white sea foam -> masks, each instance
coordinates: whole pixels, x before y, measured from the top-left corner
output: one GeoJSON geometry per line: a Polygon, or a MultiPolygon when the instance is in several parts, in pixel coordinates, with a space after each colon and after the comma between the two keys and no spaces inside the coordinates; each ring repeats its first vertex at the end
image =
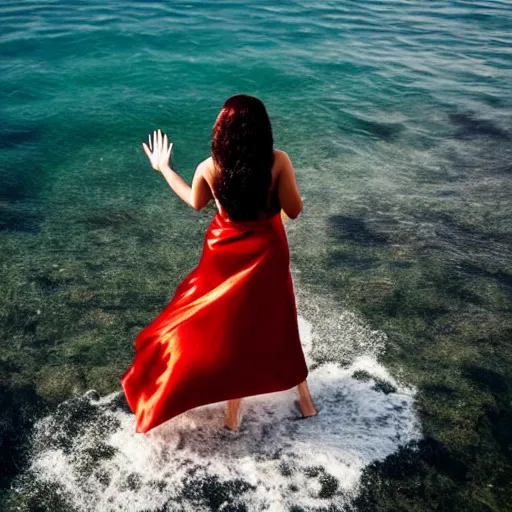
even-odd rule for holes
{"type": "MultiPolygon", "coordinates": [[[[396,381],[376,359],[374,351],[366,350],[343,368],[332,362],[323,362],[309,373],[310,390],[321,413],[317,417],[298,421],[298,414],[294,407],[295,391],[245,398],[240,431],[236,434],[222,429],[224,404],[215,404],[190,411],[144,435],[135,433],[134,417],[120,406],[119,393],[93,401],[88,397],[62,404],[56,413],[38,422],[35,428],[30,478],[22,479],[18,490],[29,494],[45,483],[57,484],[60,494],[78,510],[194,510],[259,510],[286,511],[294,504],[310,510],[330,503],[343,504],[356,495],[363,468],[373,461],[384,459],[401,445],[418,438],[420,434],[414,407],[414,392],[396,381]],[[389,386],[386,394],[374,384],[383,381],[389,386]],[[353,378],[356,371],[365,372],[366,381],[353,378]]],[[[355,315],[345,314],[330,323],[343,327],[345,343],[355,345],[358,338],[365,346],[377,350],[383,339],[382,334],[368,329],[355,315]]],[[[301,334],[309,364],[319,365],[314,356],[317,334],[309,322],[300,318],[301,334]]],[[[341,348],[332,347],[338,358],[341,348]]]]}

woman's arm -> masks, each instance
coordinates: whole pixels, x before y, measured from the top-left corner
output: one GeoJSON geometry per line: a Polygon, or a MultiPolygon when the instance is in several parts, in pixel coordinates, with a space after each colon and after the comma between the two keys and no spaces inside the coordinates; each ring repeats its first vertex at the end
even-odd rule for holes
{"type": "Polygon", "coordinates": [[[209,201],[213,197],[209,186],[204,175],[206,168],[204,161],[197,166],[192,183],[192,187],[169,166],[169,160],[172,150],[173,144],[168,142],[167,134],[162,137],[161,130],[153,133],[153,141],[149,135],[149,146],[143,143],[143,148],[150,161],[153,169],[161,172],[169,185],[179,198],[196,210],[202,209],[209,201]]]}
{"type": "Polygon", "coordinates": [[[161,172],[169,185],[178,196],[182,200],[197,211],[206,206],[212,197],[212,193],[203,173],[204,166],[202,162],[196,169],[193,179],[191,188],[186,181],[167,165],[162,167],[161,172]]]}
{"type": "Polygon", "coordinates": [[[288,155],[282,151],[278,151],[278,157],[280,160],[279,164],[278,185],[278,196],[281,207],[287,216],[294,219],[301,213],[303,206],[300,194],[296,181],[294,168],[288,155]]]}

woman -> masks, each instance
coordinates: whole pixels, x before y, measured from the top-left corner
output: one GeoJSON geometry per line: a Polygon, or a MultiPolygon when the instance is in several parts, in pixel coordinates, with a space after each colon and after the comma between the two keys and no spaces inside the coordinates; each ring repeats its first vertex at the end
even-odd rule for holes
{"type": "Polygon", "coordinates": [[[263,102],[251,96],[237,94],[226,101],[213,127],[212,156],[197,166],[191,188],[169,165],[172,146],[160,130],[149,137],[149,145],[142,144],[153,168],[161,172],[172,189],[181,199],[196,210],[204,208],[212,198],[219,209],[207,232],[201,260],[197,268],[179,285],[171,302],[157,318],[136,337],[136,359],[121,380],[129,404],[137,417],[137,432],[145,432],[187,410],[201,405],[228,400],[225,427],[234,431],[238,430],[238,411],[242,397],[284,390],[298,385],[300,412],[304,418],[317,414],[306,384],[307,369],[299,338],[296,309],[289,264],[289,251],[280,213],[281,208],[289,218],[296,218],[303,208],[291,162],[286,153],[274,149],[271,125],[263,102]]]}

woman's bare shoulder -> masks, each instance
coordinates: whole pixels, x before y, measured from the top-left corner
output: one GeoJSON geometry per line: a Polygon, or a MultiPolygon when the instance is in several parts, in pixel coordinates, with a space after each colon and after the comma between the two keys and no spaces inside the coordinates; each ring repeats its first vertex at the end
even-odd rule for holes
{"type": "Polygon", "coordinates": [[[277,149],[273,149],[274,153],[275,162],[278,163],[282,163],[284,159],[285,160],[289,160],[289,156],[288,155],[285,151],[277,149]]]}
{"type": "Polygon", "coordinates": [[[210,172],[215,169],[214,168],[212,157],[210,156],[198,164],[196,169],[199,170],[204,173],[205,172],[210,172]]]}
{"type": "Polygon", "coordinates": [[[273,174],[278,175],[284,169],[288,168],[291,164],[291,160],[286,152],[278,149],[274,149],[274,157],[273,174]]]}
{"type": "Polygon", "coordinates": [[[215,167],[211,156],[201,162],[197,165],[196,172],[200,173],[208,180],[211,176],[212,178],[214,171],[215,173],[215,167]]]}
{"type": "Polygon", "coordinates": [[[216,169],[212,157],[210,156],[198,164],[196,169],[196,173],[200,174],[206,181],[212,190],[215,181],[216,173],[216,169]]]}

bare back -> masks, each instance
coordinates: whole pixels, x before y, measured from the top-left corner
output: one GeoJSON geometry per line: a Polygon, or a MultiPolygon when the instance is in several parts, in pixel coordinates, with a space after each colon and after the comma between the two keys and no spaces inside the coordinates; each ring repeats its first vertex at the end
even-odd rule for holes
{"type": "MultiPolygon", "coordinates": [[[[291,162],[288,156],[285,152],[278,150],[274,150],[274,162],[271,171],[271,183],[269,189],[267,201],[267,210],[262,213],[262,217],[267,218],[273,215],[283,209],[286,215],[291,218],[296,218],[300,213],[302,209],[302,202],[295,178],[295,173],[291,162]]],[[[210,199],[214,199],[221,214],[225,214],[220,203],[215,196],[214,191],[214,185],[219,176],[219,172],[215,165],[211,156],[198,165],[194,179],[196,182],[196,176],[199,172],[198,181],[202,177],[209,190],[208,193],[210,199]]],[[[206,199],[206,189],[202,194],[206,199]]]]}

